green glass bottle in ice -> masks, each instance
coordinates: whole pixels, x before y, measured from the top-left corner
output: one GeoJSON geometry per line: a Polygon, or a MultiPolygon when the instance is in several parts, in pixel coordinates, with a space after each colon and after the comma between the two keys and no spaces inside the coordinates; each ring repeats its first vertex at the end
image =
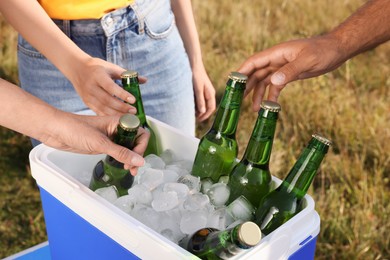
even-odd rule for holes
{"type": "Polygon", "coordinates": [[[198,176],[202,179],[210,178],[213,182],[217,182],[221,176],[228,176],[231,170],[238,153],[238,148],[236,138],[236,131],[242,102],[246,85],[247,76],[237,72],[232,72],[229,76],[223,97],[217,110],[215,119],[210,129],[201,139],[199,143],[191,175],[198,176]]]}
{"type": "MultiPolygon", "coordinates": [[[[118,191],[118,195],[121,196],[128,194],[128,189],[133,185],[134,178],[129,171],[123,168],[123,164],[112,157],[108,155],[106,155],[105,159],[98,162],[94,168],[89,188],[94,191],[99,188],[108,187],[114,185],[118,191]]],[[[119,123],[117,127],[117,132],[114,136],[114,142],[129,149],[133,149],[134,147],[138,129],[140,125],[140,121],[137,116],[130,114],[126,114],[121,117],[119,123]]]]}
{"type": "Polygon", "coordinates": [[[301,202],[308,190],[332,142],[319,134],[314,134],[309,142],[288,174],[279,187],[272,191],[263,198],[256,211],[255,221],[259,226],[263,233],[263,234],[267,235],[286,222],[299,212],[302,208],[301,202]]]}
{"type": "Polygon", "coordinates": [[[235,227],[222,231],[212,228],[204,228],[198,231],[190,237],[188,241],[186,240],[183,247],[193,254],[202,259],[212,260],[217,259],[227,259],[235,256],[240,253],[257,245],[261,239],[261,232],[258,226],[254,223],[249,221],[236,225],[235,227]]]}
{"type": "Polygon", "coordinates": [[[129,71],[131,70],[123,72],[121,75],[122,83],[123,88],[134,96],[136,100],[135,104],[134,104],[137,110],[136,114],[140,120],[141,124],[141,128],[142,127],[150,132],[150,136],[147,148],[144,153],[144,156],[152,154],[160,155],[159,145],[157,137],[152,129],[147,122],[142,100],[139,84],[138,73],[135,71],[129,71]]]}
{"type": "Polygon", "coordinates": [[[263,101],[253,130],[250,139],[248,143],[243,157],[237,165],[233,169],[230,174],[228,185],[230,189],[230,196],[227,203],[229,204],[237,198],[242,195],[251,202],[251,204],[255,206],[259,205],[260,201],[270,190],[270,186],[272,178],[269,168],[269,164],[277,122],[279,111],[282,109],[278,103],[270,101],[263,101]]]}

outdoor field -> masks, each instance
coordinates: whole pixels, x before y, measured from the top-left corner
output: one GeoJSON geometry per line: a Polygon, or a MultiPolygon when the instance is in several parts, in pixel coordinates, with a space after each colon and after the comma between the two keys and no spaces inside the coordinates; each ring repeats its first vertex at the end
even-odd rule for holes
{"type": "MultiPolygon", "coordinates": [[[[326,75],[289,84],[283,91],[279,99],[282,109],[280,113],[270,164],[271,173],[280,178],[284,178],[313,133],[319,132],[331,139],[333,144],[324,160],[308,193],[313,197],[321,220],[321,226],[316,249],[316,259],[376,259],[390,259],[390,54],[390,42],[359,55],[347,62],[338,69],[326,75]]],[[[223,93],[228,74],[238,68],[245,59],[254,53],[284,41],[323,34],[339,24],[366,1],[360,0],[272,0],[210,1],[192,0],[193,7],[202,48],[204,63],[217,92],[217,105],[223,93]]],[[[31,146],[28,138],[0,126],[0,259],[47,240],[44,218],[37,186],[30,172],[28,157],[31,146]]],[[[0,77],[18,84],[16,48],[17,34],[0,15],[0,77]]],[[[248,96],[243,103],[237,133],[241,159],[258,114],[251,109],[252,97],[248,96]]],[[[214,117],[198,125],[197,136],[201,137],[209,128],[214,117]]]]}

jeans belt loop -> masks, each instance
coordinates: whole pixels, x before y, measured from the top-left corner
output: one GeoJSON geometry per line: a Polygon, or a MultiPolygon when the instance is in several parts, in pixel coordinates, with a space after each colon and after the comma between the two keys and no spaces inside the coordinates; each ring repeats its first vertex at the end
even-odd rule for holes
{"type": "Polygon", "coordinates": [[[71,31],[70,22],[72,21],[68,20],[63,20],[63,31],[70,39],[71,35],[71,31]]]}
{"type": "Polygon", "coordinates": [[[133,2],[135,3],[130,4],[129,8],[131,8],[134,12],[137,18],[138,22],[138,33],[139,35],[143,35],[145,33],[144,16],[139,11],[139,9],[136,1],[133,2]]]}

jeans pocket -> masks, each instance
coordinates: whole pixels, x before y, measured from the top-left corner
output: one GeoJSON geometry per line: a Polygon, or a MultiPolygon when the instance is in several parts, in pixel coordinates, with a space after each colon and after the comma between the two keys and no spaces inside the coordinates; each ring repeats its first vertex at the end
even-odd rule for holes
{"type": "Polygon", "coordinates": [[[46,58],[37,50],[29,43],[22,37],[19,34],[18,39],[18,43],[17,47],[19,52],[31,57],[42,58],[46,58]]]}
{"type": "Polygon", "coordinates": [[[148,35],[152,38],[157,39],[164,38],[168,36],[174,27],[175,23],[174,15],[171,9],[170,2],[165,0],[159,0],[148,14],[144,17],[145,25],[145,30],[148,35]]]}

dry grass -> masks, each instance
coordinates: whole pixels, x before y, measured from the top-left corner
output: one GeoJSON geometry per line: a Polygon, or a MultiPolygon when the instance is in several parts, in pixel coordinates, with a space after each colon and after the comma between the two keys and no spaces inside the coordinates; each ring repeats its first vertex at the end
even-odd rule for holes
{"type": "MultiPolygon", "coordinates": [[[[312,79],[293,83],[285,89],[280,98],[282,109],[271,161],[271,170],[273,174],[283,178],[312,134],[318,131],[330,137],[334,143],[321,168],[309,192],[316,202],[316,208],[321,217],[321,229],[317,244],[316,259],[390,259],[390,220],[389,192],[390,158],[390,45],[388,43],[354,58],[334,72],[312,79]]],[[[274,0],[210,1],[192,0],[204,55],[204,62],[220,98],[228,73],[238,67],[244,59],[255,52],[287,40],[321,34],[335,26],[362,4],[363,0],[322,1],[316,0],[274,0]]],[[[0,258],[45,239],[43,218],[35,198],[36,209],[29,208],[28,216],[19,215],[31,201],[25,196],[11,199],[15,186],[26,185],[36,195],[35,186],[28,181],[21,185],[19,178],[31,179],[26,169],[27,159],[16,161],[7,156],[0,165],[1,176],[10,183],[1,182],[0,193],[2,205],[0,244],[9,247],[0,246],[0,258]],[[28,233],[30,241],[19,234],[28,233]],[[30,218],[27,225],[22,218],[30,218]],[[4,212],[5,207],[13,209],[4,212]],[[27,203],[22,205],[19,198],[27,203]]],[[[2,69],[1,74],[16,82],[14,33],[0,20],[1,29],[0,33],[2,69]]],[[[237,135],[242,155],[257,115],[250,110],[251,101],[249,96],[244,102],[237,135]]],[[[1,129],[1,140],[12,140],[10,147],[22,147],[14,156],[19,158],[27,156],[25,150],[30,147],[22,142],[26,139],[16,140],[6,129],[1,129]]],[[[202,135],[210,125],[211,121],[198,125],[198,136],[202,135]]],[[[1,142],[1,158],[8,153],[1,142]]]]}

